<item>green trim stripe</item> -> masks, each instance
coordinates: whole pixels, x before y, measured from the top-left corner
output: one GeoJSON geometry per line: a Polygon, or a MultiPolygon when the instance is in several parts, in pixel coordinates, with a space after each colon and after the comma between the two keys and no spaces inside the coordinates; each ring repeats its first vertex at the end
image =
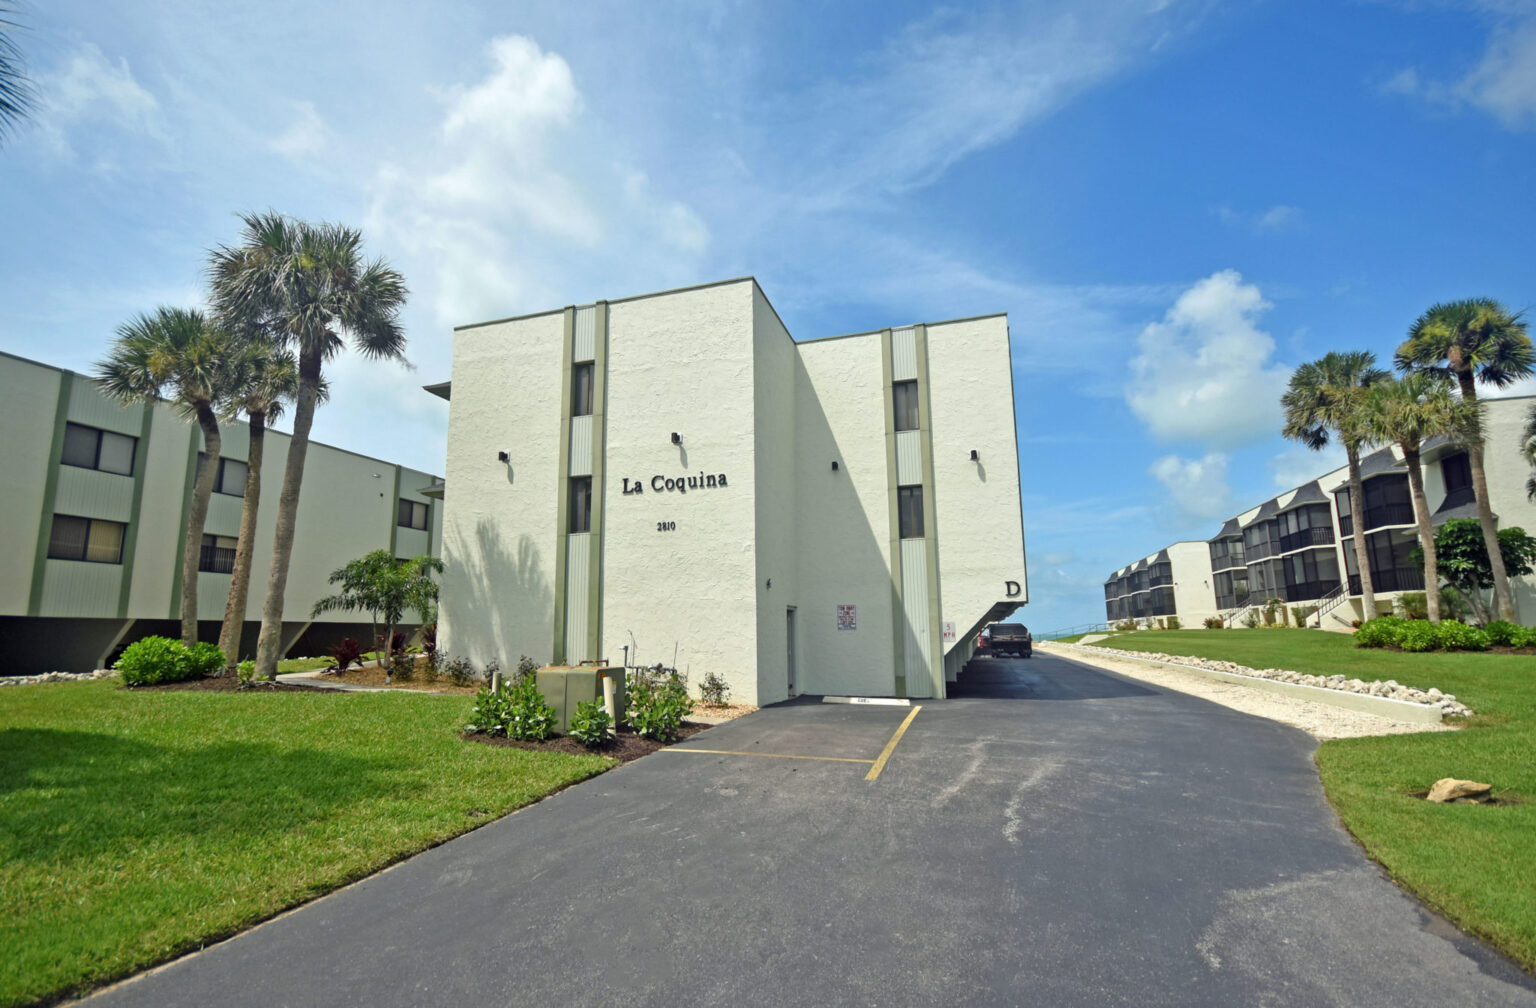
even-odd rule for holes
{"type": "Polygon", "coordinates": [[[591,516],[589,542],[587,653],[594,658],[601,657],[605,474],[606,384],[608,324],[608,303],[600,301],[595,304],[595,337],[593,379],[593,406],[591,460],[591,516]]]}
{"type": "Polygon", "coordinates": [[[153,405],[145,402],[142,406],[141,428],[134,461],[134,488],[122,563],[123,570],[118,599],[117,617],[126,620],[130,600],[137,543],[141,533],[140,521],[144,494],[147,482],[146,475],[149,442],[153,420],[153,405]]]}
{"type": "Polygon", "coordinates": [[[938,557],[936,484],[933,461],[928,350],[925,325],[918,325],[914,327],[920,401],[920,451],[923,484],[925,557],[927,566],[929,637],[930,646],[929,665],[933,688],[931,696],[942,699],[945,695],[945,683],[938,557]]]}
{"type": "Polygon", "coordinates": [[[563,311],[560,426],[557,489],[557,524],[556,528],[552,663],[557,665],[565,663],[566,603],[568,575],[567,562],[567,544],[569,520],[570,438],[570,424],[572,407],[572,381],[575,308],[569,305],[563,311]]]}
{"type": "MultiPolygon", "coordinates": [[[[391,557],[397,556],[397,544],[399,509],[399,503],[401,496],[402,471],[400,466],[394,466],[393,495],[390,504],[389,547],[391,557]]],[[[429,546],[431,536],[430,532],[431,524],[429,511],[428,524],[429,546]]]]}
{"type": "Polygon", "coordinates": [[[56,500],[66,425],[72,391],[71,372],[64,371],[59,373],[59,386],[52,439],[45,477],[44,491],[29,594],[28,616],[39,616],[45,580],[48,547],[51,539],[52,519],[56,500]]]}
{"type": "Polygon", "coordinates": [[[198,473],[197,466],[201,437],[201,429],[193,424],[189,428],[187,461],[184,479],[184,489],[177,536],[177,544],[170,596],[170,609],[168,618],[180,620],[180,596],[182,588],[182,571],[189,513],[198,473]]]}
{"type": "Polygon", "coordinates": [[[893,694],[898,697],[907,697],[905,670],[905,615],[902,597],[902,570],[896,440],[893,394],[892,333],[889,328],[880,331],[881,345],[882,391],[887,466],[892,635],[893,639],[893,694]]]}

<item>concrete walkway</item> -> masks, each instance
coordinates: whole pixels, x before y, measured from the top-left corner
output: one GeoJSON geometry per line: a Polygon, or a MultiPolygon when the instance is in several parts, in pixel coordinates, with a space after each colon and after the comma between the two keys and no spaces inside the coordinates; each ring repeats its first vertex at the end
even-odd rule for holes
{"type": "Polygon", "coordinates": [[[90,999],[93,1006],[298,1006],[775,1004],[1134,1006],[1536,1006],[1532,979],[1423,909],[1367,861],[1324,802],[1311,760],[1313,741],[1300,731],[1043,654],[1029,661],[978,661],[951,701],[923,701],[893,749],[890,741],[913,709],[804,702],[768,708],[587,782],[236,938],[90,999]]]}

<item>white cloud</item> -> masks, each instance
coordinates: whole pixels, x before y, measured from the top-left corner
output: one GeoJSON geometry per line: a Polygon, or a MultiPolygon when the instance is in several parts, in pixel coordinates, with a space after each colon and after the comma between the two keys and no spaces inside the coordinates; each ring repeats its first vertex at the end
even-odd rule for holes
{"type": "Polygon", "coordinates": [[[1146,325],[1138,340],[1139,354],[1131,361],[1132,379],[1125,391],[1126,401],[1157,439],[1190,441],[1212,447],[1231,447],[1276,431],[1280,425],[1279,399],[1288,380],[1289,370],[1270,361],[1276,346],[1271,336],[1257,327],[1258,319],[1270,306],[1255,285],[1245,284],[1237,271],[1227,269],[1200,280],[1181,295],[1161,322],[1146,325]]]}
{"type": "Polygon", "coordinates": [[[104,126],[160,136],[159,108],[155,98],[136,81],[126,60],[119,58],[114,64],[94,43],[84,43],[66,58],[58,71],[39,76],[39,90],[44,104],[36,120],[43,142],[61,157],[73,157],[75,153],[71,138],[93,140],[104,126]]]}
{"type": "Polygon", "coordinates": [[[1314,451],[1302,446],[1289,448],[1271,457],[1266,464],[1271,472],[1276,490],[1286,490],[1303,485],[1345,465],[1347,460],[1344,449],[1339,445],[1331,443],[1322,450],[1314,451]]]}
{"type": "Polygon", "coordinates": [[[487,48],[490,66],[480,80],[437,89],[444,110],[432,149],[415,161],[384,164],[376,175],[366,231],[382,245],[411,248],[417,286],[427,291],[437,326],[444,327],[620,292],[627,293],[692,281],[709,240],[708,229],[689,206],[654,192],[644,173],[624,162],[622,151],[599,143],[600,125],[585,115],[583,101],[570,67],[560,55],[542,50],[533,40],[515,35],[494,39],[487,48]]]}
{"type": "Polygon", "coordinates": [[[1503,3],[1486,1],[1472,5],[1493,17],[1486,45],[1475,66],[1460,79],[1446,80],[1424,74],[1417,66],[1404,68],[1382,82],[1379,89],[1385,93],[1418,97],[1432,105],[1448,108],[1470,105],[1490,114],[1508,129],[1517,130],[1536,127],[1536,8],[1525,2],[1503,3]]]}
{"type": "Polygon", "coordinates": [[[283,134],[269,142],[269,146],[279,153],[296,160],[316,155],[325,149],[328,141],[328,129],[312,102],[305,101],[298,103],[299,117],[283,134]]]}
{"type": "Polygon", "coordinates": [[[1227,480],[1228,456],[1214,451],[1198,459],[1185,459],[1173,454],[1157,459],[1147,471],[1164,486],[1177,519],[1185,521],[1220,520],[1233,512],[1233,495],[1227,480]]]}
{"type": "Polygon", "coordinates": [[[1301,210],[1292,205],[1278,204],[1265,210],[1250,213],[1236,210],[1226,205],[1218,206],[1215,210],[1217,217],[1226,225],[1262,234],[1287,230],[1300,224],[1301,210]]]}

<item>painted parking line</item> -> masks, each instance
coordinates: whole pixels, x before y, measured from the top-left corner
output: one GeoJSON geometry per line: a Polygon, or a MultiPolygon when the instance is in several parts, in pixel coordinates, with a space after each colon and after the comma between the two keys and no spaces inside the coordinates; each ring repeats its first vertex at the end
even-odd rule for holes
{"type": "Polygon", "coordinates": [[[871,781],[877,780],[906,730],[923,707],[919,705],[914,707],[893,734],[878,757],[874,759],[817,756],[811,755],[741,751],[696,748],[666,747],[658,751],[674,753],[689,753],[787,759],[852,763],[869,765],[870,769],[864,780],[871,781]]]}

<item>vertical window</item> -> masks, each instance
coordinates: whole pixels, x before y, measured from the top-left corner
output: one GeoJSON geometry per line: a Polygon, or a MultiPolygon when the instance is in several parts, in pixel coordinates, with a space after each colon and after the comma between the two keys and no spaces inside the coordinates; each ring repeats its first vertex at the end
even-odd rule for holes
{"type": "MultiPolygon", "coordinates": [[[[214,479],[213,492],[233,496],[244,497],[248,471],[248,463],[235,459],[220,457],[214,479]]],[[[208,463],[208,455],[200,452],[198,458],[198,473],[201,474],[202,467],[208,463]]]]}
{"type": "Polygon", "coordinates": [[[234,537],[204,534],[201,546],[199,570],[204,572],[221,573],[232,573],[238,541],[234,537]]]}
{"type": "Polygon", "coordinates": [[[422,502],[401,498],[398,502],[398,513],[397,524],[401,527],[424,530],[428,527],[428,505],[422,502]]]}
{"type": "Polygon", "coordinates": [[[574,364],[572,375],[572,416],[585,416],[593,414],[593,396],[594,362],[574,364]]]}
{"type": "Polygon", "coordinates": [[[917,381],[904,381],[894,383],[893,390],[895,431],[915,430],[919,428],[919,418],[917,388],[917,381]]]}
{"type": "Polygon", "coordinates": [[[61,460],[63,464],[129,476],[133,474],[137,438],[75,423],[67,423],[61,460]]]}
{"type": "Polygon", "coordinates": [[[924,538],[923,494],[921,486],[904,486],[898,488],[898,505],[899,535],[901,539],[924,538]]]}
{"type": "Polygon", "coordinates": [[[54,515],[48,553],[48,558],[115,564],[120,564],[126,527],[123,523],[63,515],[54,515]]]}
{"type": "Polygon", "coordinates": [[[574,477],[570,479],[570,489],[569,532],[574,533],[590,532],[591,512],[591,477],[574,477]]]}

